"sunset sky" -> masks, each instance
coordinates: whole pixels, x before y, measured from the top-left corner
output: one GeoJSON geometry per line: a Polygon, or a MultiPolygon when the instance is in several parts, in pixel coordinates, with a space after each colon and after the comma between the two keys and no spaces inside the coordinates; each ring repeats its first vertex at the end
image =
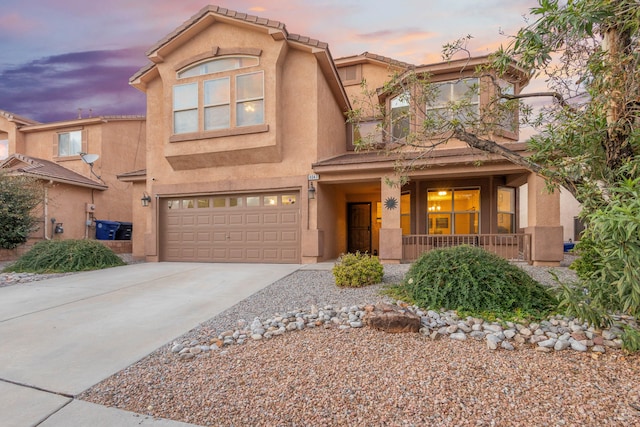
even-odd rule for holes
{"type": "Polygon", "coordinates": [[[18,2],[0,1],[0,110],[43,122],[73,119],[77,117],[80,107],[85,118],[91,109],[93,115],[145,114],[145,95],[128,85],[129,78],[148,62],[143,52],[209,4],[283,22],[290,33],[299,34],[327,42],[334,58],[362,53],[366,51],[417,64],[439,61],[442,44],[470,34],[474,37],[469,46],[473,54],[488,54],[501,44],[508,44],[508,37],[526,24],[524,16],[538,4],[536,0],[276,0],[221,0],[210,2],[199,0],[25,0],[18,2]]]}

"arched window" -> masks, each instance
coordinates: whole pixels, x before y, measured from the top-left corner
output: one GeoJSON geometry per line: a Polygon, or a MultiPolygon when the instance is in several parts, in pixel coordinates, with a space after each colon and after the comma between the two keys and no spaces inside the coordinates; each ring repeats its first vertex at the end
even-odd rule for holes
{"type": "Polygon", "coordinates": [[[251,56],[232,56],[230,57],[222,57],[209,60],[197,64],[178,72],[178,77],[179,79],[228,71],[259,65],[259,58],[251,56]]]}

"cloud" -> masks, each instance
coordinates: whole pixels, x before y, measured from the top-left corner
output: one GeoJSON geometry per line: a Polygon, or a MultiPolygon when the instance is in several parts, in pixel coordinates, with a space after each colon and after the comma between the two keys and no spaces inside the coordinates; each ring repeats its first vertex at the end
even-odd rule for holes
{"type": "Polygon", "coordinates": [[[0,109],[43,122],[66,120],[76,118],[80,107],[85,112],[92,108],[94,115],[145,114],[145,95],[128,85],[128,80],[144,63],[141,47],[127,49],[74,52],[42,58],[3,71],[0,75],[0,109]]]}
{"type": "Polygon", "coordinates": [[[17,13],[11,13],[4,15],[0,15],[0,35],[10,38],[11,37],[19,37],[30,32],[32,30],[37,27],[37,22],[25,18],[21,15],[17,13]]]}

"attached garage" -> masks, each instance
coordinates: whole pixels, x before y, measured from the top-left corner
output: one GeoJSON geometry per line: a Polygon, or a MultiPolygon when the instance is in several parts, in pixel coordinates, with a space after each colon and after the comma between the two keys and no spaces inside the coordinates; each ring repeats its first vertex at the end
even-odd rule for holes
{"type": "Polygon", "coordinates": [[[160,257],[162,261],[195,262],[281,263],[300,263],[300,211],[298,203],[299,192],[279,192],[280,193],[196,196],[160,198],[160,257]]]}

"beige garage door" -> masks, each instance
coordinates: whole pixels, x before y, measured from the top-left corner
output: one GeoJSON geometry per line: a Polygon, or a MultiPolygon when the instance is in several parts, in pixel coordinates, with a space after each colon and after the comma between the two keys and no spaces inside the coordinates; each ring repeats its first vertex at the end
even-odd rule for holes
{"type": "Polygon", "coordinates": [[[286,193],[162,198],[160,216],[160,252],[162,261],[217,262],[300,263],[300,211],[298,203],[299,195],[296,191],[286,193]]]}

